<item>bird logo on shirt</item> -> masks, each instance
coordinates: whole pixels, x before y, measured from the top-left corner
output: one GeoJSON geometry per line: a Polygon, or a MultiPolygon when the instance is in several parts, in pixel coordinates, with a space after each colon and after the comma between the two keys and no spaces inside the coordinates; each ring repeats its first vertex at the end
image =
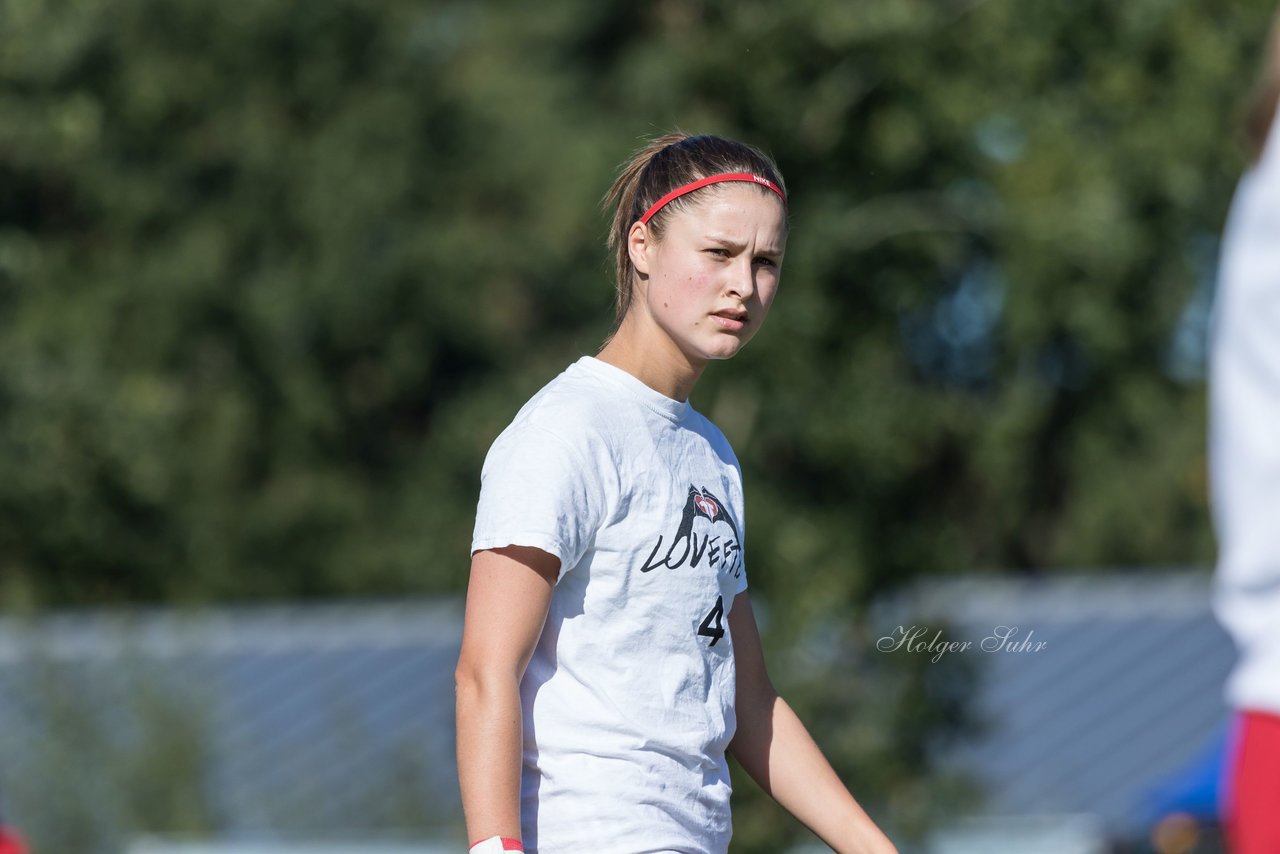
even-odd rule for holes
{"type": "Polygon", "coordinates": [[[742,568],[741,553],[741,539],[738,528],[722,502],[708,490],[690,485],[687,497],[678,526],[664,555],[659,556],[666,541],[663,535],[659,534],[649,556],[641,567],[643,573],[665,566],[669,569],[678,569],[684,566],[697,567],[704,558],[711,565],[740,577],[742,568]],[[709,524],[698,525],[695,531],[695,521],[705,519],[709,524]]]}

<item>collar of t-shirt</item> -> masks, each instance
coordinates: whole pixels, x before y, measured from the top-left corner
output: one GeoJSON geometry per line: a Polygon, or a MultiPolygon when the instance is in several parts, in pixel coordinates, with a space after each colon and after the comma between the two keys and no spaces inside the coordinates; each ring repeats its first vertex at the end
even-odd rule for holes
{"type": "Polygon", "coordinates": [[[678,423],[693,412],[690,402],[675,400],[653,389],[637,378],[626,371],[592,356],[583,356],[575,363],[574,367],[617,388],[628,397],[640,403],[665,418],[678,423]]]}

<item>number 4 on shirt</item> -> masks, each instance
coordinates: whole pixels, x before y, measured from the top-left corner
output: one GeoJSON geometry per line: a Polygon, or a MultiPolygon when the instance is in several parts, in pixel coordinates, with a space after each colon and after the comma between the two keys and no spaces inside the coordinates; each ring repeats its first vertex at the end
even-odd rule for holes
{"type": "Polygon", "coordinates": [[[701,636],[707,636],[712,638],[710,646],[714,646],[716,642],[725,635],[722,620],[724,612],[722,596],[718,596],[715,605],[700,624],[697,634],[701,636]]]}

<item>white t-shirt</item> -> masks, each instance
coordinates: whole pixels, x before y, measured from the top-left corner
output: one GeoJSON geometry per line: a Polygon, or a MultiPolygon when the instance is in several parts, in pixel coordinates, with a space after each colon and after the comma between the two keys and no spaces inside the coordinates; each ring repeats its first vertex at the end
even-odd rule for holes
{"type": "Polygon", "coordinates": [[[518,545],[536,547],[561,558],[561,567],[546,623],[521,686],[524,728],[522,818],[525,849],[546,854],[668,852],[724,854],[731,834],[730,781],[724,750],[735,732],[735,669],[728,615],[735,596],[747,588],[743,556],[743,497],[740,467],[724,435],[687,403],[666,398],[623,370],[585,356],[537,393],[493,444],[485,461],[472,550],[518,545]]]}
{"type": "Polygon", "coordinates": [[[1241,655],[1227,685],[1228,699],[1235,707],[1280,713],[1280,127],[1273,127],[1264,153],[1238,186],[1224,235],[1215,304],[1210,383],[1210,453],[1213,503],[1219,546],[1215,611],[1236,642],[1241,655]]]}

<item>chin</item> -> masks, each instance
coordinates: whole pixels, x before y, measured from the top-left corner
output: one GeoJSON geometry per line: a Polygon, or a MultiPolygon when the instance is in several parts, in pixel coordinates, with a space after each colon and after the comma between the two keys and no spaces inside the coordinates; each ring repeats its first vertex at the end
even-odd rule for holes
{"type": "Polygon", "coordinates": [[[746,345],[747,341],[738,337],[726,334],[721,334],[709,340],[705,339],[697,343],[690,341],[680,348],[691,362],[703,364],[713,361],[724,361],[732,358],[746,345]]]}
{"type": "Polygon", "coordinates": [[[711,348],[704,352],[704,358],[708,361],[721,361],[730,359],[739,353],[745,344],[745,342],[735,342],[730,345],[711,348]]]}

